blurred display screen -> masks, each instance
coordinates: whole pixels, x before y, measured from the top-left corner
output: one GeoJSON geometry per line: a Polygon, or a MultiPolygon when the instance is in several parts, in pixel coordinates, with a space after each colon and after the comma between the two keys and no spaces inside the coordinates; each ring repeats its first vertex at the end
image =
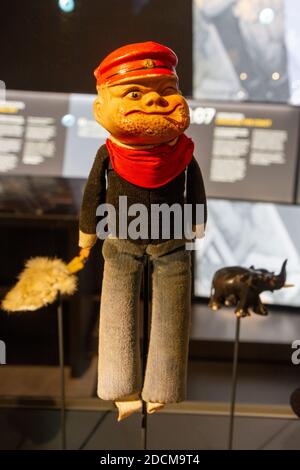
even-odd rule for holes
{"type": "Polygon", "coordinates": [[[211,281],[216,270],[226,266],[238,266],[262,268],[279,273],[284,260],[288,258],[287,271],[287,282],[294,284],[294,287],[282,289],[273,293],[267,292],[260,295],[263,301],[279,305],[300,306],[300,207],[265,203],[254,203],[219,200],[208,200],[208,221],[205,239],[201,242],[196,242],[198,248],[195,252],[194,277],[194,294],[198,297],[210,297],[211,281]]]}
{"type": "Polygon", "coordinates": [[[300,18],[299,0],[193,0],[193,94],[194,98],[225,100],[240,100],[300,103],[300,60],[299,56],[300,38],[299,26],[300,18]]]}
{"type": "Polygon", "coordinates": [[[187,132],[193,139],[195,143],[195,155],[200,165],[204,177],[207,195],[213,197],[246,200],[294,203],[297,169],[299,122],[299,109],[290,105],[276,104],[234,103],[211,102],[199,101],[190,101],[191,115],[191,125],[187,132]]]}
{"type": "Polygon", "coordinates": [[[94,95],[31,92],[23,91],[6,91],[6,101],[0,102],[0,174],[40,176],[62,176],[72,178],[87,178],[98,148],[105,142],[107,132],[98,125],[92,114],[94,95]]]}

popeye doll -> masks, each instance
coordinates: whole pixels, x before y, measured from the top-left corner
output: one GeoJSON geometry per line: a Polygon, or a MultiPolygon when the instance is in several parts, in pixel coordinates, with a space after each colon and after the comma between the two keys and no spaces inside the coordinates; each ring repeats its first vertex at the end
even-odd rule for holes
{"type": "MultiPolygon", "coordinates": [[[[189,108],[178,87],[178,78],[176,74],[177,57],[171,49],[154,42],[146,42],[123,46],[109,54],[95,70],[98,96],[94,103],[94,114],[96,121],[110,133],[109,137],[98,151],[85,188],[80,217],[80,238],[81,256],[87,258],[90,250],[97,240],[97,207],[104,202],[111,204],[120,216],[120,196],[127,197],[128,206],[143,204],[150,214],[153,205],[167,205],[171,208],[174,204],[182,208],[187,204],[193,205],[193,233],[199,238],[203,236],[206,222],[206,198],[201,172],[193,155],[194,143],[183,133],[189,125],[189,108]],[[204,216],[200,223],[195,218],[195,205],[204,206],[204,216]]],[[[174,226],[167,234],[159,227],[159,236],[151,237],[151,222],[140,231],[147,235],[139,237],[120,236],[117,226],[116,233],[105,238],[103,245],[104,268],[100,312],[98,379],[98,394],[101,399],[114,401],[118,409],[120,420],[141,409],[143,399],[146,403],[148,413],[153,413],[168,403],[179,402],[185,399],[191,305],[191,267],[190,250],[186,249],[187,236],[175,234],[174,226]],[[150,335],[145,373],[142,377],[140,354],[138,317],[141,282],[144,264],[147,255],[152,263],[152,306],[150,335]]]]}

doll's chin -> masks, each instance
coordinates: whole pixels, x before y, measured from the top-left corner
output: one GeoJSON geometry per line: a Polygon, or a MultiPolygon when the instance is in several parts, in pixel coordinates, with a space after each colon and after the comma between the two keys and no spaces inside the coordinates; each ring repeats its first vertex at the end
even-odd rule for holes
{"type": "Polygon", "coordinates": [[[186,129],[189,126],[181,126],[177,124],[169,123],[169,127],[161,127],[147,128],[137,130],[133,133],[123,133],[118,136],[118,139],[122,142],[126,144],[139,145],[156,144],[160,144],[164,143],[169,142],[180,136],[186,129]]]}

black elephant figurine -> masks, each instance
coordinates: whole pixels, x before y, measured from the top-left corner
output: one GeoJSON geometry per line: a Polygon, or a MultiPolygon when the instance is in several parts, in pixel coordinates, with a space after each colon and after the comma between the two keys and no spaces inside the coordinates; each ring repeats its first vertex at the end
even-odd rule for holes
{"type": "Polygon", "coordinates": [[[223,268],[217,271],[214,275],[212,283],[209,307],[214,310],[218,310],[222,305],[229,306],[235,306],[235,314],[239,317],[244,317],[250,315],[249,308],[259,315],[268,315],[267,309],[262,303],[258,295],[264,291],[272,291],[280,289],[284,286],[286,279],[286,267],[287,259],[283,263],[280,273],[277,275],[264,269],[255,269],[253,265],[249,269],[237,266],[223,268]]]}

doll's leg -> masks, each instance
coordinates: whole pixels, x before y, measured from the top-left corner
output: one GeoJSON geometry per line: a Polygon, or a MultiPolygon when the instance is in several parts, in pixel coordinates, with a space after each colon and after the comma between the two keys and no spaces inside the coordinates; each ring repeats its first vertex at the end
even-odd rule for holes
{"type": "MultiPolygon", "coordinates": [[[[185,400],[186,380],[190,323],[191,299],[191,273],[190,252],[186,251],[184,246],[179,247],[173,251],[155,253],[156,247],[151,248],[153,259],[153,285],[152,318],[146,371],[142,396],[145,401],[150,402],[147,409],[152,412],[159,408],[159,404],[163,404],[185,400]]],[[[165,242],[166,248],[171,249],[179,241],[165,242]]],[[[157,246],[158,251],[163,245],[157,246]]]]}
{"type": "Polygon", "coordinates": [[[124,406],[128,412],[128,401],[132,401],[135,408],[140,405],[141,379],[141,371],[139,346],[138,313],[140,288],[143,265],[139,247],[135,246],[127,240],[111,239],[104,240],[103,255],[105,260],[101,299],[100,318],[98,375],[98,394],[101,399],[116,401],[118,408],[122,407],[122,402],[126,402],[124,406]]]}

